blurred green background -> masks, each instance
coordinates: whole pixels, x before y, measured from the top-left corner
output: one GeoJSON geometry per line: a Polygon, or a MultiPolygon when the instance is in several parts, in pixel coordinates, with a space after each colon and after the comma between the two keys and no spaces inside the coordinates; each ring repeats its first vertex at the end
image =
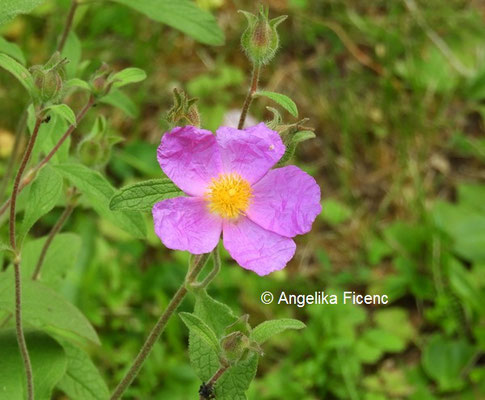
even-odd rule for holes
{"type": "MultiPolygon", "coordinates": [[[[478,0],[267,0],[271,16],[287,14],[289,18],[280,26],[281,48],[273,63],[262,70],[261,87],[288,95],[297,103],[301,117],[309,117],[318,137],[299,146],[295,162],[318,179],[323,195],[323,210],[310,234],[297,238],[297,254],[284,270],[262,278],[237,266],[226,254],[222,272],[210,286],[209,293],[241,313],[249,313],[252,326],[269,318],[292,317],[305,321],[307,329],[278,336],[267,347],[248,399],[280,400],[485,399],[485,373],[485,4],[478,0]],[[321,305],[308,306],[262,305],[259,297],[264,290],[301,294],[350,290],[365,294],[388,294],[391,301],[388,306],[321,305]]],[[[111,130],[125,138],[115,149],[106,171],[115,187],[161,175],[154,153],[162,133],[162,120],[171,105],[173,87],[182,88],[198,99],[204,127],[215,130],[231,112],[238,114],[248,87],[250,66],[240,48],[240,36],[247,23],[237,9],[256,12],[256,1],[198,0],[198,4],[214,13],[227,38],[224,46],[207,47],[172,29],[114,3],[96,1],[81,7],[75,20],[75,31],[81,42],[83,60],[103,60],[117,69],[132,66],[143,68],[149,79],[128,88],[119,109],[101,104],[74,133],[74,143],[88,133],[98,112],[106,116],[111,130]]],[[[189,254],[166,250],[152,231],[148,214],[149,241],[135,241],[87,208],[79,206],[64,229],[82,235],[82,252],[72,252],[76,260],[61,291],[85,313],[100,335],[103,346],[89,350],[111,388],[115,386],[185,274],[189,254]]],[[[200,384],[188,363],[186,329],[178,318],[173,318],[126,398],[137,399],[193,399],[200,384]]],[[[31,15],[18,17],[0,30],[4,37],[21,45],[30,65],[45,62],[53,51],[69,6],[69,1],[48,1],[31,15]]],[[[12,136],[27,100],[19,84],[2,72],[0,78],[0,175],[4,172],[12,136]]],[[[250,114],[257,121],[271,119],[270,100],[256,99],[250,114]]],[[[34,237],[46,234],[62,210],[56,210],[35,227],[34,237]]],[[[184,301],[182,311],[192,311],[193,298],[184,301]]],[[[77,110],[81,101],[74,96],[67,101],[77,110]]],[[[296,122],[288,113],[284,121],[296,122]]]]}

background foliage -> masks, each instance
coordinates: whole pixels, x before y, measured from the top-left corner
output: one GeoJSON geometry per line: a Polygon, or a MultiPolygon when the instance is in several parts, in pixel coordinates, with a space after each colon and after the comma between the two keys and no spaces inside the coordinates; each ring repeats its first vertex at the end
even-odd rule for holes
{"type": "MultiPolygon", "coordinates": [[[[256,382],[249,388],[249,399],[414,399],[478,399],[485,396],[485,313],[485,166],[485,6],[475,0],[378,0],[370,2],[347,0],[270,0],[271,15],[289,14],[281,29],[281,48],[273,64],[263,69],[261,84],[268,91],[286,93],[297,104],[300,117],[309,117],[317,137],[297,148],[297,164],[315,176],[323,192],[323,211],[310,234],[297,239],[298,253],[285,270],[261,278],[240,268],[224,253],[223,270],[208,290],[212,296],[227,303],[240,314],[250,313],[252,326],[266,319],[291,317],[305,321],[307,329],[277,338],[261,359],[256,382]],[[308,306],[262,305],[259,299],[264,290],[300,294],[349,290],[390,295],[389,306],[308,306]]],[[[66,72],[73,78],[92,68],[82,60],[103,60],[118,70],[131,66],[145,70],[148,78],[104,100],[75,131],[71,145],[58,153],[56,163],[65,163],[83,137],[91,133],[97,114],[106,116],[109,132],[124,139],[114,147],[106,171],[110,181],[101,186],[107,202],[117,186],[161,177],[155,154],[174,87],[185,88],[190,96],[198,97],[203,126],[213,130],[240,108],[247,89],[249,66],[238,44],[246,22],[237,9],[253,10],[254,2],[238,0],[198,0],[198,5],[215,15],[225,36],[225,45],[220,32],[191,26],[191,14],[173,15],[167,10],[150,9],[155,20],[177,27],[177,17],[182,19],[186,34],[148,19],[119,0],[82,5],[75,19],[75,34],[69,36],[66,52],[71,61],[66,72]]],[[[49,251],[46,262],[66,274],[61,281],[57,272],[25,287],[25,299],[58,296],[74,319],[76,334],[111,389],[119,381],[147,333],[184,277],[189,255],[165,249],[153,233],[148,215],[120,221],[86,189],[68,223],[49,251]],[[120,226],[144,236],[137,218],[146,218],[148,240],[133,239],[120,226]],[[75,304],[95,328],[95,333],[82,315],[73,314],[67,299],[75,304]]],[[[131,399],[192,399],[200,384],[189,364],[187,349],[188,333],[182,321],[174,317],[128,394],[131,399]]],[[[0,27],[1,36],[20,47],[10,47],[9,54],[28,65],[44,63],[53,51],[70,2],[51,0],[0,27]]],[[[16,125],[26,105],[25,90],[4,71],[0,72],[0,174],[4,173],[16,125]]],[[[43,204],[46,214],[25,239],[24,273],[32,271],[44,237],[62,212],[63,192],[43,204]]],[[[53,377],[79,361],[88,375],[94,366],[80,361],[88,356],[66,343],[67,359],[58,357],[60,346],[46,335],[27,336],[35,367],[37,347],[49,348],[53,377]]],[[[250,113],[258,121],[272,118],[264,106],[274,106],[270,99],[257,98],[250,113]]],[[[56,329],[58,317],[38,314],[31,324],[56,329]]],[[[76,166],[53,167],[61,178],[76,182],[76,166]]],[[[76,376],[62,379],[55,397],[62,400],[76,376]]],[[[0,281],[0,300],[13,297],[4,279],[0,281]]],[[[13,363],[18,354],[2,351],[1,363],[13,363]]],[[[75,110],[83,104],[75,94],[66,101],[75,110]]],[[[0,234],[6,239],[8,229],[0,216],[0,234]]],[[[183,303],[182,311],[193,311],[192,298],[183,303]]],[[[7,257],[0,252],[0,268],[7,269],[7,257]]],[[[19,206],[28,217],[29,207],[21,198],[19,206]]],[[[0,336],[2,350],[12,337],[0,336]]],[[[1,51],[9,47],[0,38],[1,51]]],[[[288,112],[285,121],[297,121],[288,112]]],[[[99,383],[100,394],[107,389],[99,383]]]]}

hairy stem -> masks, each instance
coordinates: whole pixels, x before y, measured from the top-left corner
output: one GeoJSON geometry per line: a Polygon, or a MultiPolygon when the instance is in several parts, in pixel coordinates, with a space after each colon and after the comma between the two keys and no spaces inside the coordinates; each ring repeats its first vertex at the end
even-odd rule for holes
{"type": "Polygon", "coordinates": [[[72,0],[70,8],[64,25],[64,29],[62,33],[61,38],[59,42],[57,47],[57,51],[61,53],[65,45],[68,36],[70,31],[71,31],[74,17],[78,4],[77,0],[72,0]]]}
{"type": "MultiPolygon", "coordinates": [[[[19,193],[27,186],[31,183],[36,174],[44,165],[48,163],[64,142],[72,133],[81,120],[82,120],[89,109],[94,105],[95,101],[94,97],[92,95],[88,101],[78,114],[76,117],[76,125],[70,125],[64,134],[59,140],[52,150],[45,156],[43,160],[38,163],[27,175],[22,181],[19,186],[18,191],[19,193]]],[[[11,202],[12,197],[4,203],[0,208],[0,216],[5,212],[11,202]]]]}
{"type": "Polygon", "coordinates": [[[252,102],[254,93],[257,91],[258,87],[259,78],[261,66],[255,64],[253,67],[251,82],[250,88],[247,95],[245,100],[243,106],[238,125],[238,129],[243,129],[245,121],[247,115],[252,102]]]}
{"type": "Polygon", "coordinates": [[[191,284],[201,271],[209,257],[210,253],[194,257],[193,264],[188,272],[184,282],[179,288],[170,301],[166,309],[157,322],[151,331],[147,339],[124,377],[115,389],[110,399],[115,400],[120,399],[123,394],[137,376],[144,362],[162,333],[168,321],[185,297],[188,291],[187,286],[191,284]]]}
{"type": "Polygon", "coordinates": [[[28,143],[27,148],[22,159],[21,164],[18,171],[14,181],[14,185],[10,203],[10,244],[14,252],[16,252],[15,225],[16,203],[20,182],[24,171],[30,158],[42,121],[42,117],[37,117],[35,123],[34,129],[28,143]]]}
{"type": "Polygon", "coordinates": [[[23,330],[22,320],[21,279],[20,259],[17,256],[14,262],[15,282],[15,317],[16,335],[24,366],[27,385],[27,400],[34,400],[34,386],[31,362],[28,351],[23,330]]]}
{"type": "Polygon", "coordinates": [[[206,276],[203,281],[199,282],[195,282],[190,285],[194,288],[203,288],[207,287],[210,282],[216,277],[219,272],[221,268],[221,263],[220,256],[218,248],[218,246],[212,251],[214,266],[210,273],[206,276]]]}
{"type": "MultiPolygon", "coordinates": [[[[214,374],[210,379],[207,384],[207,386],[212,387],[213,387],[218,380],[226,371],[230,366],[229,364],[224,364],[220,366],[220,367],[214,374]]],[[[199,398],[199,400],[206,400],[206,397],[205,397],[201,394],[199,398]]]]}
{"type": "Polygon", "coordinates": [[[53,241],[53,240],[62,228],[64,224],[69,217],[72,213],[76,205],[74,201],[72,200],[75,195],[75,189],[73,189],[71,193],[70,199],[68,199],[68,203],[66,207],[61,215],[49,233],[45,243],[42,249],[37,263],[31,278],[32,280],[36,280],[39,278],[42,266],[49,248],[53,241]]]}
{"type": "Polygon", "coordinates": [[[16,202],[21,178],[30,158],[42,121],[42,116],[37,116],[35,123],[34,129],[30,138],[20,166],[14,181],[14,185],[10,205],[10,244],[15,254],[14,266],[15,278],[15,322],[17,339],[23,361],[27,384],[27,388],[28,400],[34,400],[34,387],[31,363],[24,335],[22,323],[21,273],[20,260],[20,256],[16,246],[15,230],[16,202]]]}

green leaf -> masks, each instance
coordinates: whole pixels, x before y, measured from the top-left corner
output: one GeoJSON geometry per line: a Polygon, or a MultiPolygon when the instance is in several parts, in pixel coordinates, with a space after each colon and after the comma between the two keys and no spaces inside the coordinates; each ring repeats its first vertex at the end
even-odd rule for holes
{"type": "MultiPolygon", "coordinates": [[[[52,330],[57,333],[63,335],[69,339],[84,339],[96,344],[100,344],[99,339],[94,329],[84,315],[72,304],[52,289],[40,282],[25,280],[22,285],[23,294],[22,298],[23,308],[23,319],[26,324],[42,329],[52,330]]],[[[14,290],[13,279],[7,279],[12,274],[2,273],[0,276],[0,309],[14,314],[15,302],[14,290]]]]}
{"type": "Polygon", "coordinates": [[[61,55],[70,61],[65,65],[66,74],[68,78],[73,78],[76,74],[78,66],[81,60],[82,52],[81,43],[79,39],[75,33],[71,30],[68,36],[63,49],[61,55]]]}
{"type": "Polygon", "coordinates": [[[9,72],[26,88],[29,93],[33,93],[34,89],[34,82],[32,77],[29,71],[21,64],[11,57],[5,54],[0,53],[0,66],[9,72]]]}
{"type": "Polygon", "coordinates": [[[51,105],[45,108],[44,110],[49,112],[62,118],[70,124],[75,126],[77,125],[76,118],[75,114],[71,108],[65,104],[59,104],[57,105],[51,105]]]}
{"type": "Polygon", "coordinates": [[[441,391],[453,391],[462,389],[466,383],[462,373],[468,364],[474,353],[473,347],[462,339],[456,340],[446,338],[440,335],[434,335],[426,345],[422,354],[422,363],[425,371],[438,385],[441,391]]]}
{"type": "Polygon", "coordinates": [[[140,182],[121,188],[112,198],[110,202],[110,210],[116,210],[150,211],[155,203],[167,199],[182,196],[185,194],[167,178],[163,179],[156,179],[140,182]]]}
{"type": "Polygon", "coordinates": [[[314,139],[316,136],[314,132],[309,130],[305,130],[303,131],[299,131],[293,135],[291,140],[292,140],[293,143],[300,143],[307,140],[314,139]]]}
{"type": "Polygon", "coordinates": [[[246,396],[245,393],[256,374],[259,358],[258,354],[251,354],[247,360],[240,361],[225,372],[218,381],[215,389],[216,399],[221,400],[245,400],[246,396]]]}
{"type": "Polygon", "coordinates": [[[305,328],[306,326],[303,322],[293,319],[279,319],[275,320],[266,321],[255,327],[250,335],[250,339],[254,340],[260,345],[267,341],[271,337],[285,331],[289,329],[297,330],[305,328]]]}
{"type": "Polygon", "coordinates": [[[45,0],[2,0],[0,3],[0,25],[2,25],[9,21],[19,14],[26,14],[30,12],[35,8],[41,4],[45,2],[45,0]]]}
{"type": "Polygon", "coordinates": [[[147,75],[143,70],[138,68],[130,67],[118,72],[114,74],[110,77],[109,82],[113,82],[112,88],[117,88],[122,87],[129,84],[139,82],[145,80],[147,75]]]}
{"type": "Polygon", "coordinates": [[[0,53],[4,53],[17,60],[18,61],[23,65],[27,64],[26,63],[25,57],[20,47],[14,43],[10,42],[6,40],[2,37],[0,35],[0,53]]]}
{"type": "Polygon", "coordinates": [[[191,0],[139,0],[135,1],[129,0],[113,0],[118,3],[122,4],[144,14],[153,20],[166,24],[185,33],[201,43],[212,45],[222,45],[224,42],[224,35],[213,16],[209,13],[201,9],[191,0]]]}
{"type": "Polygon", "coordinates": [[[98,370],[89,357],[83,350],[66,342],[63,346],[67,356],[67,370],[65,374],[58,384],[57,387],[65,393],[70,399],[89,400],[104,400],[108,399],[110,394],[107,386],[100,374],[98,370]]]}
{"type": "Polygon", "coordinates": [[[189,330],[203,340],[206,344],[210,346],[212,350],[218,354],[221,352],[219,342],[213,330],[201,319],[197,316],[190,313],[182,312],[178,314],[189,330]]]}
{"type": "Polygon", "coordinates": [[[463,204],[470,207],[475,208],[485,214],[485,185],[481,184],[460,184],[458,187],[458,196],[460,204],[463,204]]]}
{"type": "MultiPolygon", "coordinates": [[[[226,327],[234,323],[237,319],[230,308],[226,305],[210,297],[204,289],[196,292],[196,300],[194,310],[194,314],[200,317],[215,333],[218,338],[223,336],[226,327]]],[[[219,354],[215,351],[198,336],[191,332],[189,333],[189,355],[191,364],[199,378],[203,381],[208,381],[212,375],[216,372],[219,367],[219,354]]]]}
{"type": "MultiPolygon", "coordinates": [[[[41,271],[41,279],[43,283],[55,289],[57,289],[67,272],[71,270],[74,266],[81,248],[81,239],[77,234],[71,233],[59,233],[54,238],[49,247],[44,260],[41,271]]],[[[22,275],[24,279],[30,279],[36,267],[42,249],[47,239],[47,236],[27,242],[23,247],[22,256],[22,275]]]]}
{"type": "Polygon", "coordinates": [[[295,117],[298,117],[298,110],[296,104],[287,96],[279,93],[267,91],[258,91],[253,95],[256,97],[262,97],[260,96],[266,97],[272,100],[277,103],[288,111],[292,115],[295,117]]]}
{"type": "Polygon", "coordinates": [[[86,81],[77,78],[74,78],[70,79],[64,83],[64,89],[69,90],[67,89],[75,88],[79,88],[84,89],[90,91],[91,89],[89,85],[86,81]]]}
{"type": "Polygon", "coordinates": [[[133,102],[130,97],[125,94],[121,91],[117,89],[111,89],[109,93],[101,98],[99,101],[102,103],[110,105],[116,107],[122,111],[128,116],[132,118],[136,118],[139,114],[139,110],[137,104],[133,102]]]}
{"type": "MultiPolygon", "coordinates": [[[[68,129],[68,122],[63,118],[56,114],[53,114],[49,122],[41,125],[38,135],[38,138],[34,147],[32,158],[34,159],[41,153],[45,155],[49,153],[68,129]]],[[[69,153],[71,141],[71,137],[68,137],[53,156],[50,161],[50,164],[57,164],[62,162],[66,162],[69,157],[69,153]]]]}
{"type": "MultiPolygon", "coordinates": [[[[35,398],[38,400],[47,400],[51,399],[53,389],[65,372],[67,363],[63,348],[53,339],[44,333],[38,332],[26,332],[25,337],[32,366],[35,391],[35,398]]],[[[0,365],[0,398],[8,400],[24,400],[26,397],[24,368],[17,342],[16,336],[14,330],[0,331],[0,346],[1,350],[0,365]]]]}
{"type": "Polygon", "coordinates": [[[129,211],[111,211],[109,208],[109,202],[115,193],[115,189],[100,173],[80,164],[62,164],[55,167],[65,177],[83,193],[89,203],[99,214],[135,237],[142,238],[146,237],[146,227],[142,216],[139,212],[129,211]]]}
{"type": "Polygon", "coordinates": [[[30,185],[24,217],[21,230],[19,233],[20,242],[22,240],[34,224],[38,220],[44,215],[51,211],[55,206],[62,193],[63,181],[62,177],[55,169],[48,165],[46,165],[40,172],[38,176],[32,184],[30,185]]]}

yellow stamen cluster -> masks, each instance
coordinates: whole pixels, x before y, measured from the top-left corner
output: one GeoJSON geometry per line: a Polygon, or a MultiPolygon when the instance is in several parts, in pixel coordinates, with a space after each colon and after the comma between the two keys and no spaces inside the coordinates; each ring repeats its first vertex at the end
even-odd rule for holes
{"type": "Polygon", "coordinates": [[[210,210],[224,218],[233,219],[246,211],[249,206],[252,193],[250,184],[238,174],[234,173],[228,174],[220,174],[218,178],[213,178],[206,196],[210,210]]]}

